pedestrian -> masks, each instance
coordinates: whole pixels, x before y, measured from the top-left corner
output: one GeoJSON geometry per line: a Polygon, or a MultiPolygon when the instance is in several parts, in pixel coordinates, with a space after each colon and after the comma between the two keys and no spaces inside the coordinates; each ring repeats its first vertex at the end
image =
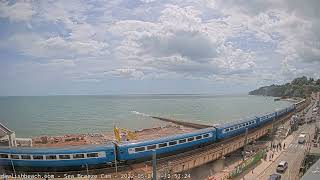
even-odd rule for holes
{"type": "Polygon", "coordinates": [[[286,145],[284,142],[283,148],[285,149],[285,145],[286,145]]]}

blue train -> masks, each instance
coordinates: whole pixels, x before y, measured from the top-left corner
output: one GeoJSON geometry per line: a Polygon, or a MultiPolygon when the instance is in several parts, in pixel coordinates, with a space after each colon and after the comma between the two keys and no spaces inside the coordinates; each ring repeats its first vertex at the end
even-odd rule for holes
{"type": "Polygon", "coordinates": [[[291,106],[272,113],[266,114],[259,117],[254,117],[210,128],[203,129],[195,132],[170,136],[158,139],[136,142],[131,142],[115,145],[117,144],[96,145],[65,148],[24,148],[20,147],[12,148],[0,148],[0,167],[18,168],[21,167],[24,169],[35,169],[39,170],[43,169],[48,170],[57,169],[68,170],[73,169],[96,168],[96,167],[110,165],[114,164],[115,160],[120,163],[133,163],[146,160],[151,159],[153,151],[156,151],[157,157],[162,157],[186,151],[197,148],[239,135],[245,132],[247,128],[250,130],[263,125],[294,110],[304,100],[291,106]]]}
{"type": "Polygon", "coordinates": [[[94,145],[77,147],[59,148],[0,148],[0,167],[24,167],[27,171],[28,169],[47,170],[53,170],[66,169],[73,170],[90,167],[97,167],[111,163],[114,161],[114,148],[113,144],[107,144],[98,146],[94,145]]]}

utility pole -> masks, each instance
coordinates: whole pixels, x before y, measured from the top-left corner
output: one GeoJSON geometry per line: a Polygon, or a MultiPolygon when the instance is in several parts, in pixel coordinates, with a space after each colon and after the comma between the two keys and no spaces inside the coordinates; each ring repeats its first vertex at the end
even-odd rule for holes
{"type": "Polygon", "coordinates": [[[114,157],[115,165],[116,177],[118,172],[117,161],[117,146],[116,142],[113,142],[114,146],[114,157]]]}
{"type": "Polygon", "coordinates": [[[248,137],[248,128],[246,128],[245,134],[245,138],[243,150],[243,162],[245,160],[246,150],[247,143],[248,137]]]}
{"type": "Polygon", "coordinates": [[[152,160],[153,170],[153,176],[152,180],[157,180],[157,175],[156,172],[157,174],[156,170],[157,171],[156,167],[157,169],[156,164],[156,152],[157,151],[153,150],[152,160]]]}
{"type": "Polygon", "coordinates": [[[272,120],[272,124],[271,137],[272,138],[271,141],[271,149],[272,149],[274,141],[274,126],[275,116],[272,120]]]}

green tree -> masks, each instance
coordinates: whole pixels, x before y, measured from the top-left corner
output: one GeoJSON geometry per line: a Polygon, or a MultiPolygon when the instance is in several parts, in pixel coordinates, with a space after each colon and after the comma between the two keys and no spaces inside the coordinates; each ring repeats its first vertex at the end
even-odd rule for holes
{"type": "Polygon", "coordinates": [[[309,84],[313,84],[314,83],[314,79],[313,78],[309,78],[309,84]]]}
{"type": "Polygon", "coordinates": [[[291,82],[291,84],[296,85],[303,85],[308,84],[308,78],[306,76],[302,76],[304,77],[300,77],[295,79],[291,82]]]}

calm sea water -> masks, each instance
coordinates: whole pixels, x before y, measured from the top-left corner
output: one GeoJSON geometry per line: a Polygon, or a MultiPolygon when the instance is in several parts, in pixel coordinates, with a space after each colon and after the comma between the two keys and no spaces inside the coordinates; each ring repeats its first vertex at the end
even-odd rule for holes
{"type": "Polygon", "coordinates": [[[22,137],[27,137],[41,135],[58,135],[70,133],[104,132],[111,131],[114,125],[135,130],[155,126],[163,125],[164,123],[158,120],[143,116],[140,113],[169,117],[198,123],[209,124],[225,123],[249,116],[258,115],[291,105],[289,102],[279,101],[274,101],[272,97],[250,96],[246,95],[222,96],[194,95],[129,95],[127,96],[58,96],[36,97],[0,97],[0,121],[16,132],[17,136],[22,137]]]}

